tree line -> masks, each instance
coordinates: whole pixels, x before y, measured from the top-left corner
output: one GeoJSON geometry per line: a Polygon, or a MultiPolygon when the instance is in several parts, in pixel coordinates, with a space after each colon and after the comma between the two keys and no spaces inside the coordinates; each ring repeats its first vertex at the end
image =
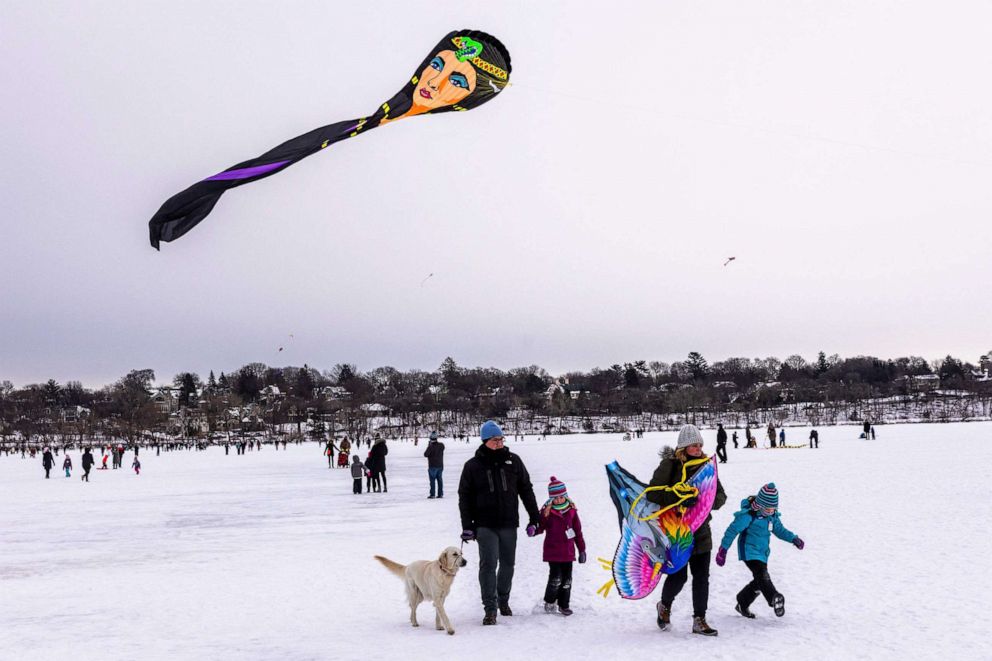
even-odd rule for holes
{"type": "Polygon", "coordinates": [[[308,422],[322,430],[326,420],[351,421],[369,413],[369,404],[386,408],[390,415],[416,422],[443,411],[467,421],[505,417],[512,409],[536,416],[581,416],[680,415],[733,413],[745,416],[790,402],[846,404],[887,397],[933,397],[948,392],[992,398],[992,351],[972,363],[952,356],[931,362],[916,356],[885,359],[869,356],[842,357],[821,352],[810,362],[800,356],[757,358],[731,357],[711,364],[698,352],[690,352],[685,360],[670,363],[641,360],[553,376],[537,365],[509,369],[460,367],[450,356],[434,371],[400,370],[387,366],[365,371],[344,362],[322,372],[309,366],[274,367],[252,362],[230,373],[209,373],[205,379],[193,371],[175,374],[169,387],[156,387],[154,370],[134,369],[113,384],[90,390],[77,381],[16,385],[0,380],[0,441],[15,435],[21,439],[57,434],[104,435],[133,441],[152,431],[195,436],[244,424],[246,416],[263,427],[308,422]]]}

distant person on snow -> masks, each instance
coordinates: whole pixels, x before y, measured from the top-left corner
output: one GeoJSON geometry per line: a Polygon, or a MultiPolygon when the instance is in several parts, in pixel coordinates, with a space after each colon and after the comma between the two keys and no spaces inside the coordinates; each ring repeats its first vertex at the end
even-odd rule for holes
{"type": "Polygon", "coordinates": [[[388,487],[386,477],[386,462],[385,457],[388,453],[388,449],[384,438],[380,437],[375,440],[369,455],[368,466],[372,473],[372,486],[377,493],[381,489],[382,492],[388,492],[388,487]]]}
{"type": "Polygon", "coordinates": [[[769,422],[767,429],[767,435],[770,442],[770,447],[775,448],[776,446],[776,435],[775,428],[773,423],[769,422]]]}
{"type": "Polygon", "coordinates": [[[463,541],[477,540],[479,547],[479,579],[484,612],[483,625],[496,625],[497,608],[502,616],[512,616],[509,600],[514,570],[517,529],[519,525],[518,500],[522,501],[529,518],[526,530],[528,537],[535,536],[540,516],[529,475],[521,458],[504,447],[504,433],[496,422],[489,420],[480,427],[482,445],[463,467],[458,492],[463,541]]]}
{"type": "MultiPolygon", "coordinates": [[[[689,571],[692,571],[693,633],[709,636],[716,636],[718,632],[707,624],[705,617],[708,606],[709,586],[709,567],[712,550],[712,532],[710,526],[711,514],[694,534],[694,543],[689,561],[681,570],[667,576],[662,587],[661,599],[657,605],[657,625],[663,631],[669,628],[673,601],[687,582],[689,571]]],[[[683,471],[685,464],[697,459],[705,459],[702,434],[695,425],[687,424],[680,429],[676,449],[666,446],[660,452],[662,460],[652,476],[649,487],[671,487],[683,481],[683,471]]],[[[679,502],[679,497],[669,490],[658,490],[646,493],[647,499],[663,507],[674,505],[679,502]]],[[[718,478],[712,510],[719,510],[726,501],[726,495],[718,478]]],[[[701,467],[702,463],[686,468],[685,479],[690,479],[701,467]]],[[[686,508],[695,504],[695,498],[682,502],[686,508]]]]}
{"type": "Polygon", "coordinates": [[[784,427],[779,429],[779,447],[785,447],[786,435],[784,427]]]}
{"type": "Polygon", "coordinates": [[[571,615],[570,602],[573,563],[576,558],[575,551],[578,547],[578,561],[581,565],[586,562],[586,546],[579,517],[575,506],[568,496],[565,484],[552,475],[548,488],[549,498],[541,508],[537,534],[545,534],[543,553],[543,561],[549,564],[549,577],[544,596],[545,613],[559,613],[565,616],[571,615]]]}
{"type": "Polygon", "coordinates": [[[871,428],[871,424],[867,418],[866,418],[863,424],[863,428],[864,438],[867,439],[870,437],[871,428]]]}
{"type": "Polygon", "coordinates": [[[752,619],[756,616],[750,610],[750,606],[760,593],[778,617],[784,616],[784,596],[777,591],[771,580],[767,567],[770,550],[770,538],[772,534],[802,550],[805,544],[796,534],[790,531],[781,523],[778,510],[779,493],[773,482],[762,487],[756,495],[744,499],[741,503],[741,510],[735,514],[722,539],[716,560],[718,567],[725,564],[727,551],[738,534],[738,557],[752,573],[753,579],[737,594],[735,610],[746,618],[752,619]]]}
{"type": "Polygon", "coordinates": [[[95,461],[88,447],[86,447],[82,456],[81,463],[84,473],[81,477],[81,480],[89,482],[89,477],[90,471],[95,462],[95,461]]]}
{"type": "Polygon", "coordinates": [[[141,464],[138,458],[137,453],[134,458],[132,463],[132,467],[136,475],[140,475],[141,464]]]}
{"type": "Polygon", "coordinates": [[[353,455],[350,469],[353,480],[353,494],[362,494],[362,477],[366,470],[358,455],[353,455]]]}
{"type": "Polygon", "coordinates": [[[443,498],[443,458],[445,447],[444,443],[438,440],[438,436],[436,432],[430,432],[429,443],[424,453],[424,457],[428,458],[428,473],[430,489],[428,499],[443,498]]]}
{"type": "Polygon", "coordinates": [[[366,481],[366,493],[370,493],[372,490],[373,478],[373,474],[369,465],[371,462],[371,451],[368,451],[366,459],[364,465],[366,481]]]}
{"type": "Polygon", "coordinates": [[[818,432],[816,429],[812,429],[810,433],[809,440],[809,446],[812,450],[813,447],[818,448],[818,432]]]}
{"type": "Polygon", "coordinates": [[[70,477],[72,466],[71,459],[67,453],[64,459],[63,466],[62,466],[65,472],[65,476],[66,478],[70,477]]]}
{"type": "Polygon", "coordinates": [[[727,463],[727,452],[726,448],[727,442],[727,434],[722,424],[718,424],[716,444],[716,453],[720,463],[727,463]]]}
{"type": "Polygon", "coordinates": [[[876,440],[876,434],[874,426],[872,425],[870,429],[870,432],[871,440],[876,440]]]}
{"type": "Polygon", "coordinates": [[[734,445],[735,449],[738,449],[738,434],[736,430],[735,430],[732,435],[732,441],[734,445]]]}
{"type": "Polygon", "coordinates": [[[54,466],[55,462],[50,448],[45,448],[43,456],[43,467],[45,471],[45,479],[50,479],[50,472],[54,466]]]}

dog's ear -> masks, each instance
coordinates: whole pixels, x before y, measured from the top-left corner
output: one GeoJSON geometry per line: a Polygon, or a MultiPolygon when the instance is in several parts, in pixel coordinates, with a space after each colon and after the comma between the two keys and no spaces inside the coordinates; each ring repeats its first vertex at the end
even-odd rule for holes
{"type": "Polygon", "coordinates": [[[451,561],[449,557],[449,549],[447,548],[441,552],[439,556],[438,561],[442,568],[449,570],[451,569],[451,561]]]}

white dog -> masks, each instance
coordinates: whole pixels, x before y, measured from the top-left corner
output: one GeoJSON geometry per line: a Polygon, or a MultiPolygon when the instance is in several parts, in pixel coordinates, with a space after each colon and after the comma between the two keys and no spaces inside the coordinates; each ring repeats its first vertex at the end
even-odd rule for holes
{"type": "Polygon", "coordinates": [[[408,602],[410,607],[410,620],[413,627],[419,626],[416,614],[418,605],[424,600],[433,602],[436,610],[435,624],[437,630],[445,629],[450,636],[455,632],[444,609],[444,602],[449,593],[455,576],[460,568],[465,566],[467,562],[458,548],[448,546],[435,561],[419,560],[405,566],[378,555],[373,556],[391,572],[404,580],[408,602]]]}

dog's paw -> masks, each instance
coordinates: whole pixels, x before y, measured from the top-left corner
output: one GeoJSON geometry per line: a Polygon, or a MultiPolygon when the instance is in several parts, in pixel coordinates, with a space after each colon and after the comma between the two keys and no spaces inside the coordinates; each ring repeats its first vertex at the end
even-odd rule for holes
{"type": "Polygon", "coordinates": [[[455,633],[456,632],[452,629],[447,631],[448,635],[454,635],[455,633]]]}
{"type": "Polygon", "coordinates": [[[445,629],[444,626],[440,625],[438,625],[437,627],[436,625],[436,630],[440,631],[445,629]]]}

